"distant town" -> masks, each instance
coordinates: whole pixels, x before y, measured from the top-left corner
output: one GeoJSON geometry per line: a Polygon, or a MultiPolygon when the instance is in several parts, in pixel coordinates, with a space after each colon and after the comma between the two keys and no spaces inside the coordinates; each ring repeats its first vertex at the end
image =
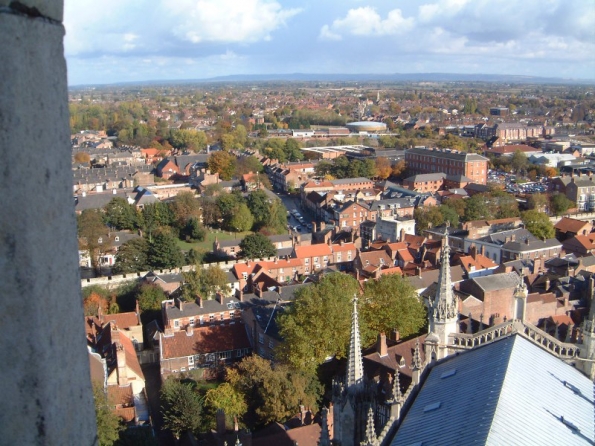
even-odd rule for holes
{"type": "Polygon", "coordinates": [[[78,218],[79,260],[88,349],[101,444],[367,446],[439,444],[535,444],[537,438],[558,444],[593,444],[593,382],[595,375],[595,89],[592,85],[468,82],[395,82],[225,81],[200,84],[78,87],[69,90],[74,207],[78,218]],[[478,425],[475,439],[458,438],[462,425],[478,425]]]}

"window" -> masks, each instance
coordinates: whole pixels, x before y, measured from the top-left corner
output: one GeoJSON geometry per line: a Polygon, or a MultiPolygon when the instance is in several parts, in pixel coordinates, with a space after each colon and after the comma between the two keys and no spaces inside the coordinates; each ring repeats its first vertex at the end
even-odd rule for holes
{"type": "Polygon", "coordinates": [[[189,365],[193,365],[194,363],[194,358],[195,357],[192,356],[188,357],[188,363],[189,365]]]}
{"type": "Polygon", "coordinates": [[[117,236],[113,239],[117,242],[119,242],[119,236],[117,236]]]}
{"type": "Polygon", "coordinates": [[[189,319],[189,325],[194,326],[195,322],[195,321],[194,317],[193,317],[189,319]]]}
{"type": "Polygon", "coordinates": [[[210,322],[213,323],[215,319],[215,315],[214,314],[210,314],[209,317],[210,322]]]}
{"type": "Polygon", "coordinates": [[[231,357],[231,351],[227,351],[223,352],[219,352],[218,356],[220,360],[221,359],[230,359],[231,357]]]}
{"type": "Polygon", "coordinates": [[[245,280],[247,280],[247,273],[245,272],[243,273],[242,274],[242,278],[245,280]]]}
{"type": "Polygon", "coordinates": [[[223,321],[224,321],[225,317],[224,319],[224,314],[226,313],[221,312],[220,315],[220,320],[223,321]]]}
{"type": "Polygon", "coordinates": [[[307,266],[310,262],[310,259],[308,258],[305,259],[305,263],[307,266]]]}
{"type": "Polygon", "coordinates": [[[199,320],[200,325],[203,325],[204,323],[204,319],[202,315],[201,317],[200,315],[199,320]]]}
{"type": "Polygon", "coordinates": [[[238,357],[238,358],[243,356],[244,354],[243,350],[242,349],[238,349],[237,351],[236,349],[236,357],[238,357]]]}
{"type": "Polygon", "coordinates": [[[206,357],[206,362],[211,362],[211,363],[215,361],[215,354],[213,353],[209,354],[207,354],[206,357]]]}
{"type": "Polygon", "coordinates": [[[174,326],[175,328],[179,328],[179,320],[175,319],[177,320],[174,320],[174,326]]]}
{"type": "Polygon", "coordinates": [[[232,309],[232,311],[229,311],[229,318],[232,319],[235,317],[235,313],[232,309]]]}

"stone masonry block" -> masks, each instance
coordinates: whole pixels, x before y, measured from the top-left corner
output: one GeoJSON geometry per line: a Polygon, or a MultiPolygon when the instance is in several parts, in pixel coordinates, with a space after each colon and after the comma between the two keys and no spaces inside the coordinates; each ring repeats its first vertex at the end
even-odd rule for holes
{"type": "MultiPolygon", "coordinates": [[[[77,254],[76,224],[71,186],[68,97],[63,44],[64,29],[61,25],[17,15],[0,13],[0,160],[0,204],[0,297],[3,305],[0,314],[0,377],[0,420],[2,444],[64,444],[91,445],[96,442],[95,421],[84,329],[77,254]]],[[[58,1],[45,3],[59,5],[58,1]]]]}
{"type": "MultiPolygon", "coordinates": [[[[0,0],[0,7],[9,7],[13,3],[22,5],[22,7],[33,9],[34,8],[38,11],[40,15],[53,20],[61,22],[63,21],[63,0],[0,0]]],[[[13,9],[20,9],[20,6],[13,6],[13,9]]]]}

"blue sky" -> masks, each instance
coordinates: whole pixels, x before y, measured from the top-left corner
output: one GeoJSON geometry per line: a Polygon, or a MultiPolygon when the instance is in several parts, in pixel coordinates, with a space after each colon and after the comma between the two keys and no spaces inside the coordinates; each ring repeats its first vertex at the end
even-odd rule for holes
{"type": "Polygon", "coordinates": [[[312,0],[65,0],[65,47],[70,85],[152,80],[195,79],[238,74],[315,73],[425,73],[429,72],[511,74],[595,80],[595,0],[312,0]]]}

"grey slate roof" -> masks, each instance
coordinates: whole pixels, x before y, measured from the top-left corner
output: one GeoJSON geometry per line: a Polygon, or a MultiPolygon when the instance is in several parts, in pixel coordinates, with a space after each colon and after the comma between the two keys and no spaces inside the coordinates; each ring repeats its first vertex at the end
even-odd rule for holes
{"type": "Polygon", "coordinates": [[[418,175],[411,176],[405,179],[405,181],[414,182],[421,182],[436,181],[444,179],[447,175],[444,173],[439,173],[417,174],[418,175]]]}
{"type": "Polygon", "coordinates": [[[577,370],[519,335],[515,335],[451,357],[433,368],[392,441],[390,446],[405,445],[539,445],[546,444],[569,445],[592,445],[594,437],[594,422],[593,383],[577,370]]]}
{"type": "Polygon", "coordinates": [[[477,277],[469,280],[474,281],[481,289],[487,292],[516,287],[520,282],[520,278],[518,274],[514,272],[489,275],[490,276],[477,277]]]}
{"type": "Polygon", "coordinates": [[[487,158],[477,154],[473,153],[464,152],[458,151],[453,151],[449,149],[435,149],[417,148],[413,148],[406,151],[406,153],[412,153],[427,156],[434,156],[439,158],[456,160],[461,161],[487,161],[487,158]]]}
{"type": "Polygon", "coordinates": [[[562,244],[558,240],[554,238],[555,239],[537,240],[529,240],[528,243],[516,241],[512,241],[504,244],[502,248],[509,251],[518,252],[524,252],[533,251],[541,249],[554,248],[558,247],[561,248],[562,244]]]}

